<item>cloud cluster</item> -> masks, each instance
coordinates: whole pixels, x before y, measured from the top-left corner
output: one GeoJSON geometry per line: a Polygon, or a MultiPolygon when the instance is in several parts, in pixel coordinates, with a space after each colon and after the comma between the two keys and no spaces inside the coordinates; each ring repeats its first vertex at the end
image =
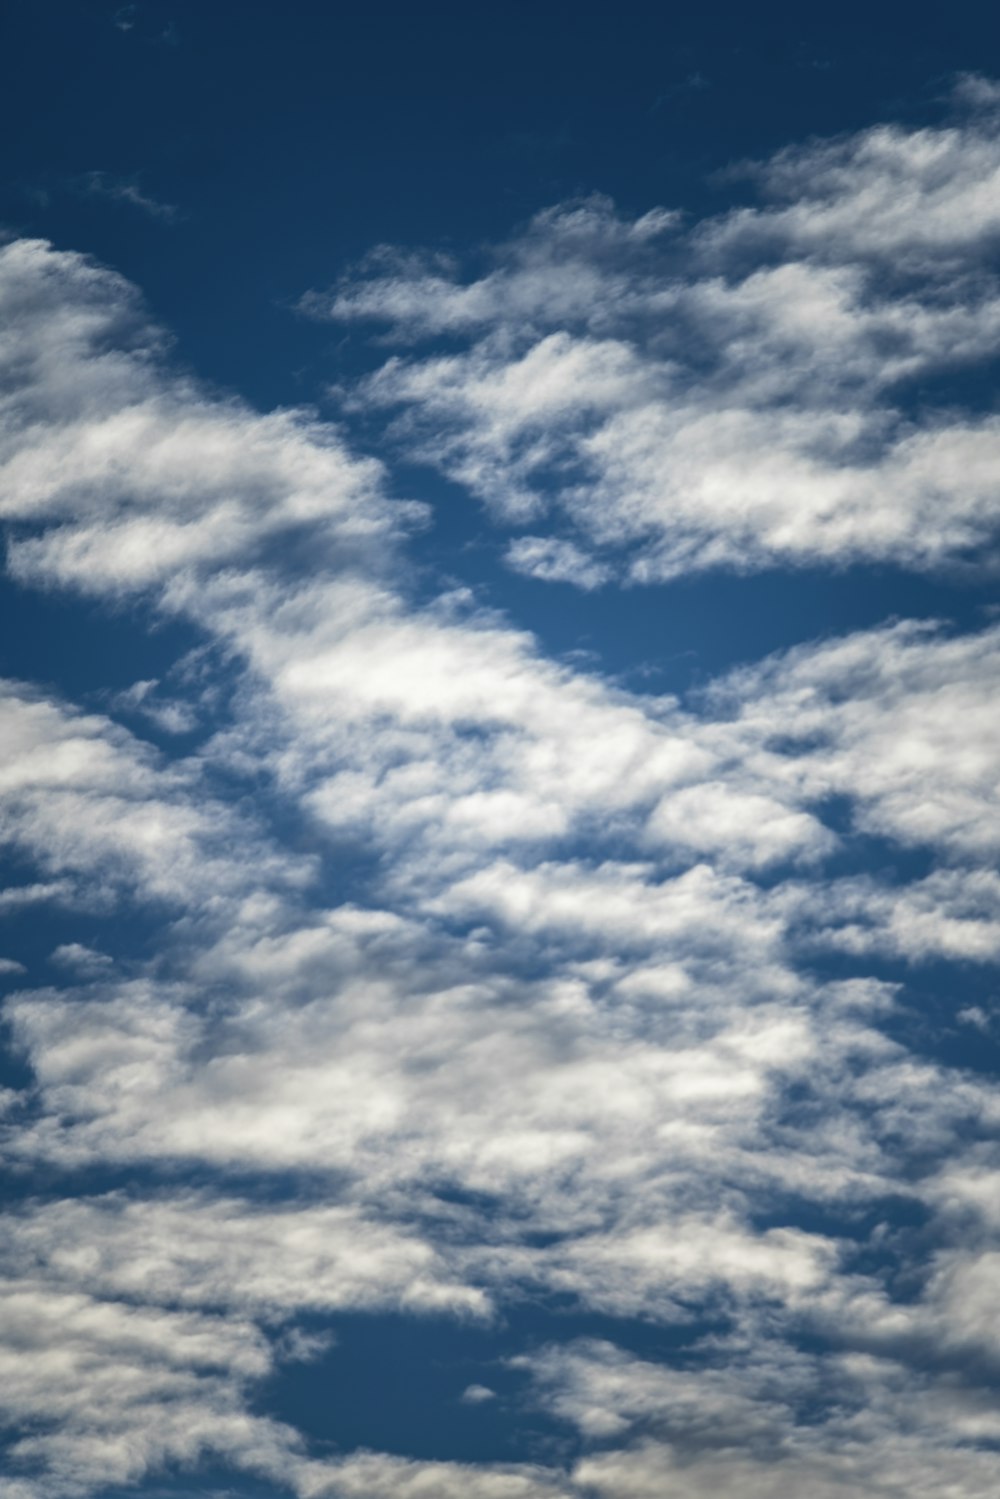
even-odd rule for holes
{"type": "Polygon", "coordinates": [[[381,250],[329,292],[306,297],[304,311],[340,322],[383,324],[397,352],[348,397],[348,404],[395,414],[388,434],[409,457],[439,468],[477,496],[506,524],[532,528],[511,543],[507,560],[516,570],[592,590],[611,577],[647,583],[710,568],[747,571],[782,565],[843,566],[863,559],[921,569],[992,559],[999,525],[994,479],[1000,434],[987,398],[961,409],[947,389],[948,374],[976,375],[986,398],[1000,327],[1000,295],[990,256],[1000,234],[1000,153],[992,95],[965,88],[972,114],[945,128],[912,130],[883,126],[840,140],[796,147],[746,169],[763,201],[689,226],[668,211],[627,220],[599,197],[540,213],[517,238],[491,251],[485,265],[381,250]],[[558,533],[536,534],[542,519],[558,533]]]}
{"type": "MultiPolygon", "coordinates": [[[[578,1496],[988,1493],[996,1457],[998,1103],[985,1070],[955,1064],[906,1008],[905,977],[929,961],[985,965],[1000,947],[997,792],[1000,631],[906,621],[788,650],[726,675],[686,702],[648,696],[546,656],[534,639],[459,587],[421,603],[410,588],[405,540],[422,508],[390,501],[385,471],[309,413],[257,414],[175,370],[132,289],[102,267],[34,242],[0,251],[4,320],[2,498],[15,577],[183,619],[202,636],[197,693],[182,671],[166,708],[152,676],[79,706],[41,686],[7,682],[0,693],[0,834],[18,869],[0,895],[0,920],[52,906],[50,955],[4,959],[5,1019],[29,1078],[0,1094],[13,1209],[0,1236],[0,1369],[28,1363],[25,1379],[0,1378],[16,1499],[74,1499],[167,1469],[216,1462],[307,1499],[578,1496]],[[561,1437],[535,1464],[421,1462],[382,1452],[321,1453],[254,1403],[263,1381],[290,1360],[320,1356],[343,1312],[496,1321],[512,1306],[618,1318],[622,1342],[565,1338],[526,1347],[511,1366],[561,1437]],[[670,1329],[674,1354],[629,1351],[627,1327],[670,1329]],[[170,755],[140,737],[146,721],[192,737],[170,755]],[[137,919],[152,933],[141,957],[122,936],[137,919]],[[84,911],[100,939],[60,925],[84,911]]],[[[784,154],[758,172],[768,201],[692,229],[663,212],[628,223],[593,201],[546,213],[470,282],[452,264],[381,255],[314,312],[390,320],[395,336],[448,342],[386,366],[352,393],[357,403],[403,402],[397,438],[535,529],[554,511],[556,528],[512,543],[512,566],[586,588],[696,568],[880,557],[923,567],[994,537],[991,418],[915,407],[909,382],[989,356],[1000,304],[976,258],[995,234],[995,138],[984,114],[944,132],[887,130],[784,154]]],[[[957,966],[935,1022],[950,1043],[991,1033],[992,1013],[967,1003],[957,966]]]]}

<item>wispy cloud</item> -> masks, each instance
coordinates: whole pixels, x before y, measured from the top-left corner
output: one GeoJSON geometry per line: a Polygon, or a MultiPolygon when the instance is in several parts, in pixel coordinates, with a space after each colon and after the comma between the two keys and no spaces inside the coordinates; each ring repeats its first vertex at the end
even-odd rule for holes
{"type": "Polygon", "coordinates": [[[138,209],[149,216],[165,223],[174,223],[184,216],[178,207],[155,198],[141,189],[137,178],[117,176],[103,171],[90,171],[80,179],[81,190],[89,195],[127,204],[138,209]]]}
{"type": "Polygon", "coordinates": [[[560,581],[572,584],[587,591],[600,587],[611,579],[611,569],[584,553],[572,542],[553,537],[522,536],[510,544],[505,555],[506,562],[513,570],[544,581],[560,581]]]}

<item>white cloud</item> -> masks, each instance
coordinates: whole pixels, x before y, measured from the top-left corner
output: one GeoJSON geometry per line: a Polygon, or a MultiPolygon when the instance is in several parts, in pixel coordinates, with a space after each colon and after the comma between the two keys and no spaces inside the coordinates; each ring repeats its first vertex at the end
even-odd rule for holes
{"type": "Polygon", "coordinates": [[[611,578],[610,569],[589,557],[574,544],[557,538],[524,536],[512,542],[505,553],[505,562],[515,571],[546,581],[563,581],[588,591],[601,587],[611,578]]]}
{"type": "Polygon", "coordinates": [[[995,797],[1000,740],[993,704],[1000,681],[1000,634],[995,627],[953,636],[925,623],[904,622],[881,630],[860,632],[817,646],[804,647],[733,675],[712,694],[721,711],[736,714],[735,740],[755,764],[754,744],[762,747],[775,779],[793,776],[809,798],[843,794],[854,802],[854,815],[861,830],[890,838],[904,846],[929,846],[952,858],[991,859],[1000,839],[995,797]]]}
{"type": "MultiPolygon", "coordinates": [[[[745,243],[748,236],[774,236],[781,245],[817,252],[822,259],[840,259],[845,250],[860,256],[891,257],[896,267],[920,269],[939,257],[948,265],[971,248],[992,244],[1000,232],[1000,166],[993,113],[989,108],[979,119],[949,128],[907,130],[897,126],[879,126],[842,139],[786,149],[757,169],[766,194],[777,203],[764,211],[736,211],[709,234],[722,244],[745,243]]],[[[996,102],[988,80],[966,81],[960,87],[966,103],[978,107],[996,102]]]]}
{"type": "Polygon", "coordinates": [[[113,960],[106,954],[76,942],[58,945],[50,955],[50,961],[61,967],[86,975],[101,974],[113,965],[113,960]]]}
{"type": "Polygon", "coordinates": [[[298,1486],[305,1499],[328,1497],[332,1499],[563,1499],[571,1493],[570,1486],[552,1471],[540,1466],[421,1462],[373,1453],[361,1453],[345,1460],[316,1466],[298,1486]]]}
{"type": "Polygon", "coordinates": [[[118,1194],[58,1201],[9,1213],[0,1245],[2,1262],[66,1292],[84,1292],[113,1302],[216,1311],[281,1320],[305,1310],[399,1308],[418,1313],[443,1312],[480,1318],[490,1310],[482,1292],[461,1282],[438,1251],[416,1233],[366,1215],[353,1204],[308,1206],[298,1203],[276,1208],[202,1192],[189,1191],[137,1199],[118,1194]]]}
{"type": "MultiPolygon", "coordinates": [[[[0,840],[34,859],[41,872],[61,878],[5,890],[2,903],[9,909],[33,900],[69,895],[94,905],[132,892],[143,897],[185,902],[200,890],[208,900],[236,897],[247,886],[246,873],[228,851],[233,838],[254,839],[249,825],[238,831],[239,814],[204,793],[196,764],[167,765],[151,748],[102,715],[80,713],[21,684],[0,681],[0,840]]],[[[277,884],[301,881],[309,866],[259,846],[255,884],[267,870],[277,884]]]]}
{"type": "Polygon", "coordinates": [[[463,1392],[460,1398],[464,1404],[478,1405],[496,1398],[495,1392],[489,1388],[480,1384],[470,1384],[463,1392]]]}
{"type": "Polygon", "coordinates": [[[988,1494],[997,1420],[988,1402],[970,1388],[882,1359],[830,1350],[824,1357],[762,1339],[751,1345],[724,1341],[709,1352],[708,1367],[671,1367],[644,1361],[599,1340],[549,1348],[523,1362],[533,1372],[538,1396],[560,1419],[573,1423],[592,1443],[616,1442],[616,1450],[595,1451],[578,1462],[573,1475],[585,1492],[645,1499],[653,1494],[799,1496],[939,1494],[950,1489],[965,1496],[988,1494]]]}
{"type": "Polygon", "coordinates": [[[809,892],[819,907],[816,921],[817,941],[853,953],[893,953],[916,961],[930,956],[984,962],[995,960],[1000,953],[1000,881],[992,870],[939,870],[920,881],[894,889],[866,876],[838,882],[809,892]]]}
{"type": "MultiPolygon", "coordinates": [[[[346,403],[399,412],[388,433],[406,453],[439,468],[481,498],[505,523],[533,525],[553,511],[573,535],[519,537],[507,554],[515,568],[593,588],[611,576],[644,583],[720,566],[742,572],[777,565],[835,565],[870,560],[928,569],[995,547],[1000,520],[994,486],[999,430],[995,416],[944,404],[914,411],[913,381],[992,360],[1000,333],[1000,293],[987,256],[1000,231],[1000,156],[995,113],[981,109],[961,125],[919,130],[885,127],[785,151],[750,170],[766,200],[680,231],[673,216],[658,212],[630,222],[600,198],[537,215],[517,239],[492,249],[484,269],[383,251],[327,295],[314,294],[304,305],[314,316],[387,324],[392,341],[411,350],[391,357],[346,403]],[[419,352],[421,338],[447,337],[448,351],[419,352]]],[[[987,86],[980,79],[972,90],[982,104],[987,86]]]]}
{"type": "Polygon", "coordinates": [[[42,536],[13,536],[8,563],[17,576],[49,579],[104,595],[171,581],[193,581],[205,567],[216,568],[253,553],[263,540],[276,549],[306,535],[314,562],[324,553],[342,567],[364,555],[372,567],[400,524],[422,512],[420,506],[388,505],[381,495],[378,463],[350,458],[335,435],[306,413],[280,411],[263,416],[205,393],[191,379],[166,371],[159,362],[163,340],[147,323],[135,292],[123,279],[75,254],[56,251],[41,241],[15,241],[0,249],[0,314],[4,318],[5,432],[0,454],[4,493],[0,513],[11,523],[51,524],[42,536]]]}
{"type": "Polygon", "coordinates": [[[27,1495],[85,1495],[112,1485],[131,1483],[167,1463],[192,1463],[207,1453],[278,1474],[294,1437],[279,1425],[247,1416],[241,1395],[248,1380],[266,1373],[269,1362],[262,1333],[249,1322],[183,1312],[167,1312],[101,1301],[83,1292],[63,1292],[43,1282],[17,1279],[0,1287],[0,1418],[16,1432],[4,1463],[14,1482],[23,1475],[27,1495]]]}

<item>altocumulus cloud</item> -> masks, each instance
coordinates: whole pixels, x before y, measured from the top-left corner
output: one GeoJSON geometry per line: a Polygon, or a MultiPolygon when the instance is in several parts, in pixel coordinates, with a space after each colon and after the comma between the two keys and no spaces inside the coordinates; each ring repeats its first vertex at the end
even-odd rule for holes
{"type": "Polygon", "coordinates": [[[382,250],[328,293],[311,293],[302,306],[315,317],[382,324],[400,350],[353,396],[361,405],[399,412],[392,430],[402,448],[464,484],[506,522],[523,527],[545,518],[570,533],[562,538],[524,533],[510,544],[512,567],[593,587],[611,570],[633,583],[661,580],[699,569],[888,560],[920,568],[991,552],[996,540],[995,474],[999,436],[995,415],[913,408],[920,382],[994,358],[1000,316],[997,283],[985,270],[1000,233],[1000,156],[991,91],[966,91],[973,114],[947,128],[910,131],[884,126],[841,140],[793,149],[745,168],[764,201],[691,226],[664,211],[627,221],[603,198],[546,210],[478,267],[382,250]]]}
{"type": "MultiPolygon", "coordinates": [[[[157,684],[77,704],[38,684],[5,682],[0,693],[0,833],[22,872],[0,895],[0,913],[45,905],[56,927],[85,911],[108,926],[99,953],[66,931],[44,979],[5,959],[6,1019],[27,1072],[0,1095],[16,1202],[0,1235],[0,1402],[16,1499],[82,1496],[204,1462],[309,1499],[683,1495],[995,1494],[1000,1270],[996,1093],[985,1073],[955,1061],[904,1004],[904,976],[956,960],[978,969],[1000,949],[997,785],[1000,630],[904,620],[791,649],[727,674],[686,700],[641,695],[548,656],[532,636],[454,585],[429,601],[412,586],[424,506],[392,498],[391,472],[309,411],[260,414],[175,369],[135,290],[108,269],[40,242],[11,241],[0,252],[4,424],[0,454],[10,570],[19,581],[186,622],[203,640],[196,670],[179,671],[172,722],[195,745],[168,754],[120,722],[157,684]],[[526,1302],[614,1318],[622,1338],[548,1338],[504,1358],[520,1380],[516,1418],[542,1411],[561,1438],[533,1463],[431,1462],[394,1452],[316,1450],[293,1425],[263,1413],[256,1394],[282,1365],[321,1356],[339,1314],[404,1314],[493,1328],[526,1302]],[[668,1329],[683,1356],[653,1359],[628,1345],[634,1327],[668,1329]],[[116,949],[114,916],[152,933],[142,951],[116,949]]],[[[1000,527],[995,417],[913,399],[914,381],[993,356],[1000,302],[985,256],[1000,233],[1000,146],[989,88],[965,86],[966,116],[945,130],[880,128],[748,166],[763,199],[696,225],[661,210],[630,221],[599,199],[547,211],[468,274],[450,260],[384,250],[306,307],[315,316],[381,322],[397,348],[343,395],[345,413],[389,414],[383,452],[437,464],[513,527],[512,568],[589,589],[701,571],[877,560],[907,569],[987,564],[1000,527]]],[[[969,1029],[946,978],[940,1036],[969,1029]]]]}

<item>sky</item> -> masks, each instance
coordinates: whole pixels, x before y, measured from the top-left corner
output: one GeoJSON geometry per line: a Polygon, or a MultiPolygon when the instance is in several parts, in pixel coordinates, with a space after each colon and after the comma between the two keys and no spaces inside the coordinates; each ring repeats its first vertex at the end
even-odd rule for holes
{"type": "Polygon", "coordinates": [[[1000,599],[1000,21],[985,7],[529,4],[9,0],[0,20],[0,1492],[7,1499],[994,1499],[1000,1485],[1000,599]]]}

